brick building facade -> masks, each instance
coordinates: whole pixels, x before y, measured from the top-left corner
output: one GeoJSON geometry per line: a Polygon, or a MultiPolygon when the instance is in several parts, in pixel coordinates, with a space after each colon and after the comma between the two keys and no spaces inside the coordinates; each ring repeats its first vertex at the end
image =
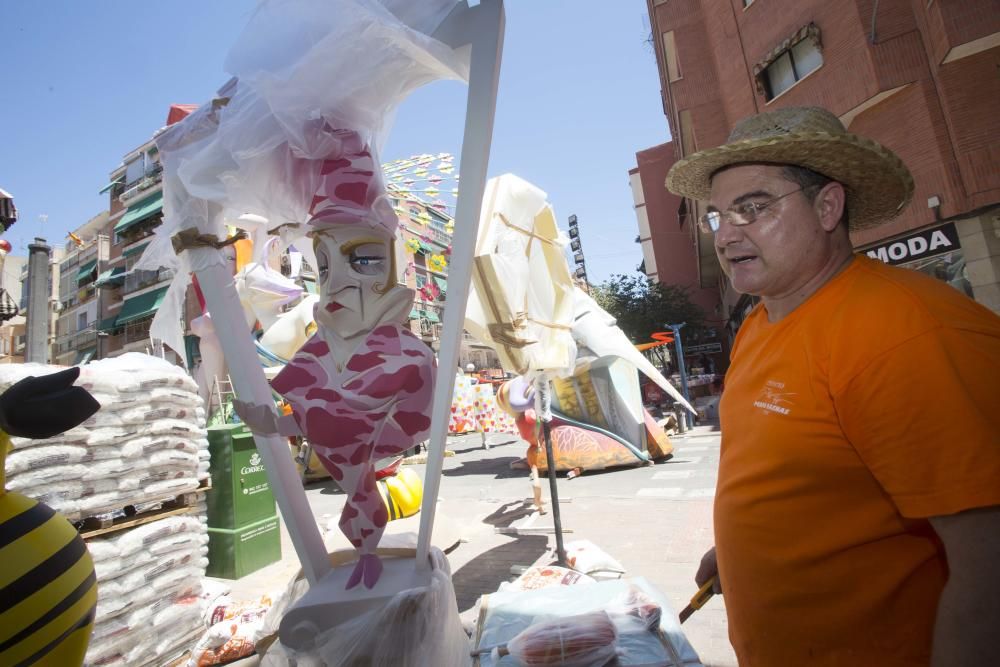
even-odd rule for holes
{"type": "MultiPolygon", "coordinates": [[[[811,0],[647,0],[665,111],[671,129],[673,160],[725,142],[731,126],[745,116],[783,106],[821,105],[838,115],[850,131],[873,138],[895,151],[912,170],[916,185],[913,202],[891,223],[851,235],[856,249],[885,261],[934,274],[1000,313],[1000,115],[995,108],[1000,96],[1000,4],[995,0],[846,0],[835,3],[811,0]]],[[[710,238],[693,229],[702,203],[685,201],[672,204],[670,212],[649,220],[650,247],[655,251],[658,236],[686,230],[696,265],[697,284],[720,291],[722,315],[732,336],[749,309],[750,299],[733,291],[719,269],[710,238]]],[[[658,261],[659,279],[663,280],[663,263],[658,261]]]]}

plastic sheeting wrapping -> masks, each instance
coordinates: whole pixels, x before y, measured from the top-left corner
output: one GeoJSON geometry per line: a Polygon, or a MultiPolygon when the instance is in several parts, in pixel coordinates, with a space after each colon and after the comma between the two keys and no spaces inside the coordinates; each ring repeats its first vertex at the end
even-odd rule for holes
{"type": "MultiPolygon", "coordinates": [[[[396,106],[415,89],[437,79],[468,80],[468,52],[456,51],[429,36],[460,0],[428,0],[418,3],[407,0],[267,0],[261,3],[226,58],[226,68],[234,78],[219,91],[220,95],[156,137],[164,165],[164,221],[137,265],[139,269],[173,268],[177,274],[151,327],[151,336],[183,353],[183,337],[178,324],[190,273],[223,261],[218,253],[175,253],[171,240],[177,232],[190,228],[225,239],[224,223],[249,213],[268,220],[272,229],[280,226],[283,248],[305,233],[302,227],[320,179],[321,160],[335,156],[343,136],[335,130],[351,129],[370,145],[375,156],[389,130],[396,106]]],[[[312,248],[299,247],[309,262],[312,248]]]]}
{"type": "Polygon", "coordinates": [[[317,637],[315,649],[308,652],[294,652],[275,641],[261,662],[261,667],[393,667],[460,667],[470,664],[470,644],[460,621],[450,569],[446,556],[439,549],[431,548],[430,555],[432,566],[430,585],[400,592],[381,608],[371,611],[326,631],[317,637]]]}
{"type": "Polygon", "coordinates": [[[489,181],[486,186],[474,260],[473,279],[466,315],[466,327],[475,338],[494,347],[504,367],[529,376],[544,372],[556,375],[571,374],[577,351],[571,331],[573,320],[573,284],[563,252],[567,241],[558,231],[552,209],[546,202],[546,193],[513,174],[505,174],[489,181]]]}
{"type": "MultiPolygon", "coordinates": [[[[664,596],[642,577],[599,582],[581,586],[559,586],[533,591],[502,591],[482,598],[476,647],[486,649],[505,645],[530,626],[560,618],[606,610],[618,631],[614,649],[620,666],[659,665],[666,667],[700,667],[701,663],[682,631],[676,616],[671,612],[664,596]]],[[[521,664],[513,655],[500,656],[496,653],[485,653],[477,658],[476,667],[515,667],[521,664]]]]}

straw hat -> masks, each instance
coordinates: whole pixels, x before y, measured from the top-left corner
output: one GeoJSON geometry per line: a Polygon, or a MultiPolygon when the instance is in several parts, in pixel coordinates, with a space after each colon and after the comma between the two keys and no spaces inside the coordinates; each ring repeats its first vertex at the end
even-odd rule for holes
{"type": "Polygon", "coordinates": [[[894,153],[874,141],[848,132],[838,118],[826,109],[815,107],[790,107],[748,117],[735,126],[726,144],[698,152],[677,162],[667,174],[666,186],[672,193],[698,200],[710,199],[712,174],[725,167],[742,163],[770,163],[805,167],[843,184],[846,190],[849,224],[852,231],[873,227],[893,219],[912,199],[914,184],[909,170],[894,153]]]}

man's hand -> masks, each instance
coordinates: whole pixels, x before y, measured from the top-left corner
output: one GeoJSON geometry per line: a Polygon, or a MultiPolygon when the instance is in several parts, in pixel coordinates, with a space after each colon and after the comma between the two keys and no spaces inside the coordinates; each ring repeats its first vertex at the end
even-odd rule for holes
{"type": "MultiPolygon", "coordinates": [[[[699,588],[703,585],[710,579],[718,576],[718,567],[716,557],[716,549],[713,547],[703,555],[699,567],[695,576],[695,581],[699,588]]],[[[721,580],[717,579],[712,591],[716,594],[722,594],[721,580]]]]}
{"type": "Polygon", "coordinates": [[[278,415],[273,405],[253,404],[234,399],[233,406],[236,412],[244,423],[255,433],[262,435],[279,435],[278,420],[278,415]]]}

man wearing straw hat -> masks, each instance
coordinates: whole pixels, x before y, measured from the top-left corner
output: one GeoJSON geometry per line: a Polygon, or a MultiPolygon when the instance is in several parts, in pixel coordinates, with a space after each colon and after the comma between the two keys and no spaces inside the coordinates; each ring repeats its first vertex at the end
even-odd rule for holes
{"type": "Polygon", "coordinates": [[[713,237],[720,264],[736,290],[762,298],[737,335],[720,410],[723,436],[715,509],[716,548],[706,554],[696,578],[700,585],[717,573],[725,596],[731,639],[741,665],[995,665],[1000,606],[1000,318],[946,284],[913,271],[895,268],[853,253],[849,232],[878,225],[896,216],[912,198],[913,180],[905,165],[888,148],[848,132],[833,114],[820,108],[787,108],[753,116],[738,123],[726,144],[696,153],[676,163],[666,179],[670,191],[708,204],[699,226],[713,237]]]}

